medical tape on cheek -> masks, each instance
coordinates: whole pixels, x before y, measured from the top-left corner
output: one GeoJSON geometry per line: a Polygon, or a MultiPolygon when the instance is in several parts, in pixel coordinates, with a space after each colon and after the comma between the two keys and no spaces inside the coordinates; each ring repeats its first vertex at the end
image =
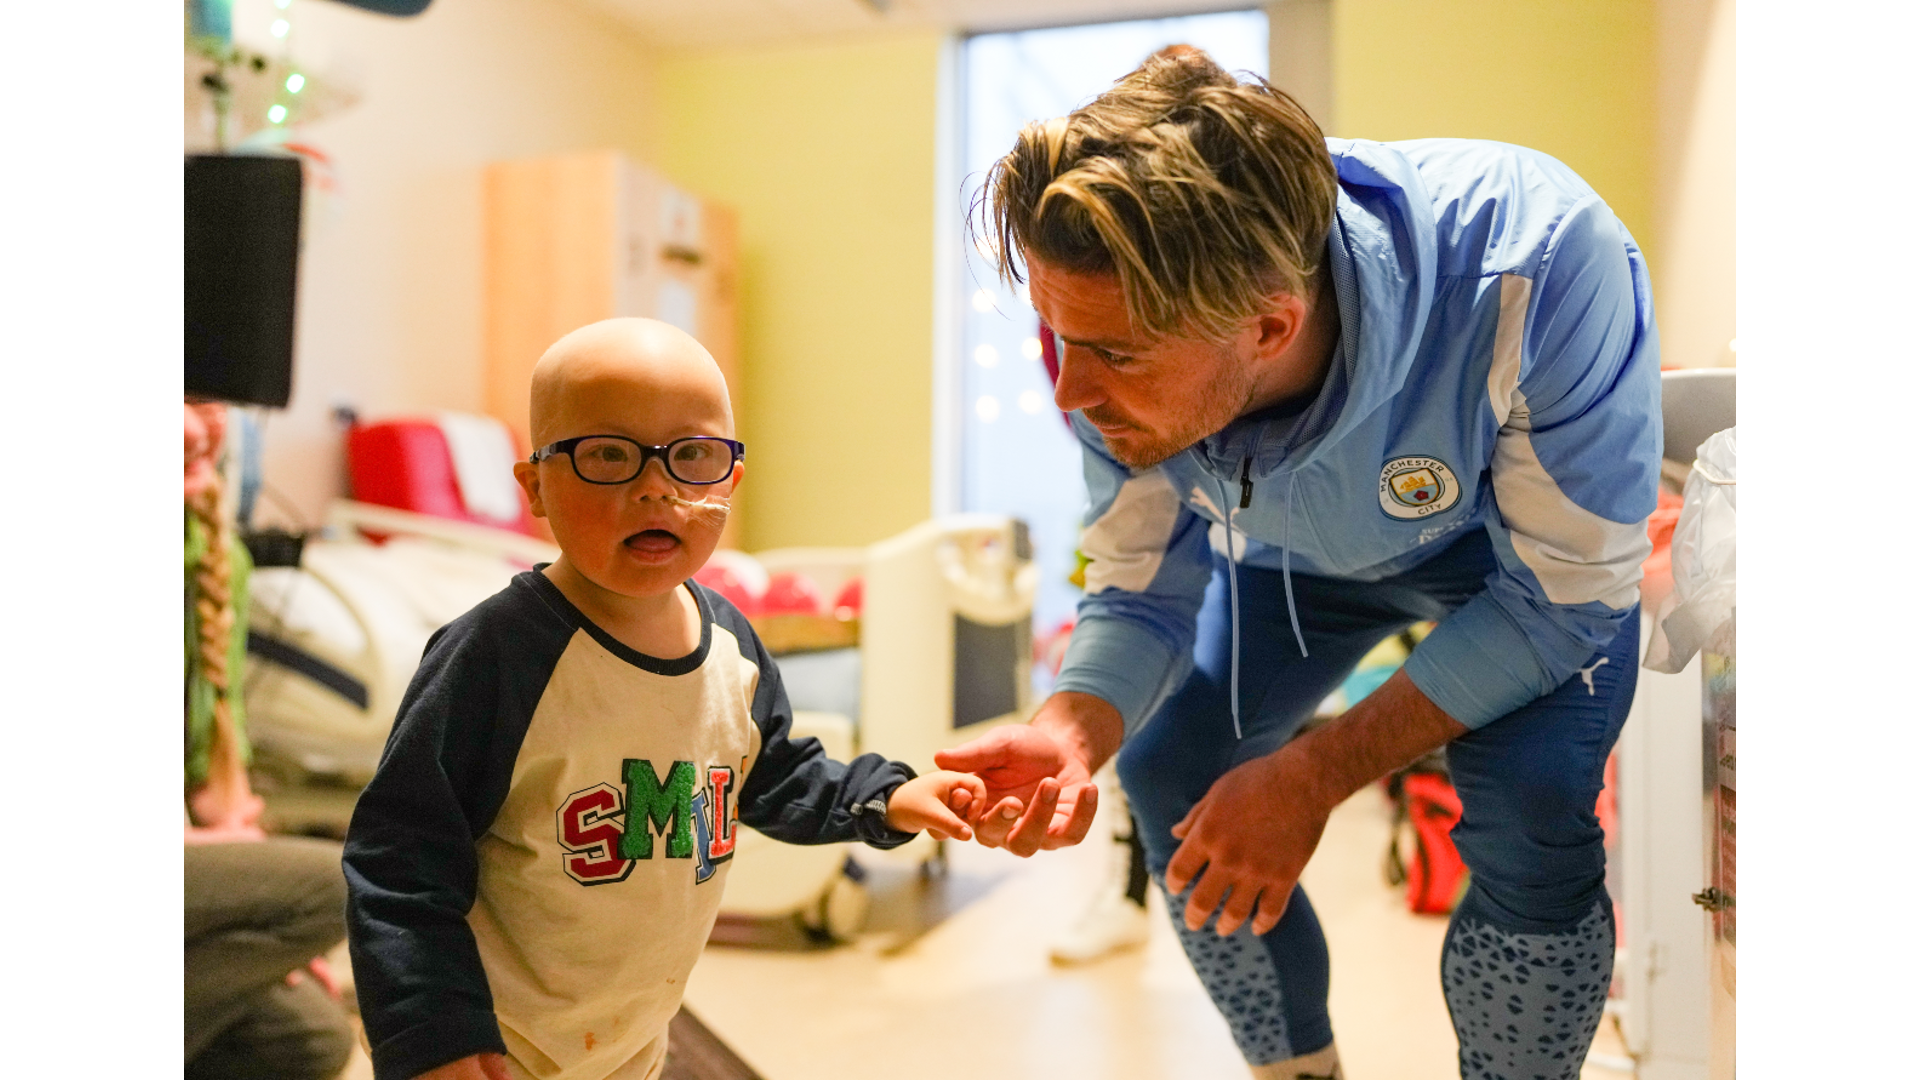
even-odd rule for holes
{"type": "Polygon", "coordinates": [[[690,509],[725,515],[730,513],[730,501],[723,497],[709,496],[699,501],[689,501],[674,495],[660,496],[670,504],[684,507],[690,509]]]}

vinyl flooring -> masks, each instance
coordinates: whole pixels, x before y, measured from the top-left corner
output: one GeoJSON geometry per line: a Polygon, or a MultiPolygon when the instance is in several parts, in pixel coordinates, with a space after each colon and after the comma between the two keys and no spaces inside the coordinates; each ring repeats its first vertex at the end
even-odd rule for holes
{"type": "MultiPolygon", "coordinates": [[[[1150,937],[1144,946],[1080,967],[1058,967],[1048,960],[1048,943],[1074,921],[1109,873],[1110,844],[1091,843],[1025,860],[973,845],[949,845],[944,873],[924,873],[917,860],[862,852],[873,906],[867,929],[847,944],[821,948],[786,923],[723,924],[690,981],[686,1007],[764,1080],[1230,1080],[1248,1076],[1225,1027],[1182,955],[1157,893],[1151,899],[1150,937]]],[[[1380,875],[1389,827],[1389,806],[1376,788],[1368,788],[1340,806],[1304,879],[1331,945],[1331,1013],[1348,1080],[1454,1080],[1456,1045],[1439,987],[1438,962],[1445,918],[1413,915],[1380,875]]],[[[1581,1080],[1626,1079],[1617,1032],[1608,1018],[1581,1080]]],[[[372,1080],[364,1055],[358,1053],[341,1080],[372,1080]]],[[[1097,821],[1092,837],[1110,836],[1106,821],[1097,821]]]]}

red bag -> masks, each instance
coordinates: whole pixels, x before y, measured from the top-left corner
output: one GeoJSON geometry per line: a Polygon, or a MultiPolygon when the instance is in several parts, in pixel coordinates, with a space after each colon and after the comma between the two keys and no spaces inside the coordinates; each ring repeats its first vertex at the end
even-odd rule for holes
{"type": "Polygon", "coordinates": [[[1466,889],[1468,873],[1448,832],[1462,817],[1462,805],[1442,764],[1437,770],[1423,762],[1386,778],[1387,789],[1395,804],[1394,825],[1387,856],[1386,875],[1389,885],[1406,884],[1409,909],[1415,913],[1449,914],[1466,889]],[[1402,856],[1402,837],[1405,825],[1411,825],[1411,859],[1402,856]]]}

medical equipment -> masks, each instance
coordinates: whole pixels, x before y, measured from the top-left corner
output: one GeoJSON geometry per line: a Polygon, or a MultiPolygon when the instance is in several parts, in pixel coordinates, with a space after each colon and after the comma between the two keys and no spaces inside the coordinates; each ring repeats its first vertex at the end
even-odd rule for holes
{"type": "MultiPolygon", "coordinates": [[[[1717,881],[1703,864],[1703,851],[1717,852],[1715,765],[1701,753],[1715,735],[1712,690],[1703,653],[1672,675],[1643,665],[1631,710],[1619,741],[1620,888],[1616,893],[1621,918],[1618,1008],[1624,1040],[1643,1076],[1704,1077],[1721,1075],[1723,1050],[1715,1030],[1730,1013],[1731,985],[1720,978],[1720,960],[1694,895],[1717,881]],[[1703,703],[1707,708],[1708,738],[1703,739],[1703,703]]],[[[1696,369],[1662,374],[1663,474],[1683,480],[1694,471],[1697,452],[1713,434],[1735,426],[1735,372],[1731,369],[1696,369]]],[[[1651,645],[1660,611],[1642,611],[1641,630],[1643,656],[1651,645]]],[[[1676,529],[1675,578],[1683,574],[1676,529]]]]}
{"type": "MultiPolygon", "coordinates": [[[[775,600],[757,619],[765,641],[783,638],[799,650],[777,656],[799,730],[803,716],[831,754],[879,753],[923,772],[933,769],[933,752],[965,742],[998,724],[1025,720],[1031,710],[1031,611],[1038,574],[1023,523],[1001,515],[971,514],[932,519],[866,548],[797,547],[762,551],[747,561],[730,555],[724,572],[745,591],[750,608],[775,600]],[[806,648],[807,643],[834,644],[852,604],[859,610],[858,643],[852,647],[806,648]],[[812,615],[819,625],[810,628],[789,603],[796,594],[835,598],[812,615]],[[783,579],[791,591],[780,596],[783,579]]],[[[751,855],[731,872],[723,913],[761,915],[793,911],[793,882],[815,881],[838,863],[849,869],[798,913],[815,936],[844,940],[864,922],[867,900],[848,855],[856,845],[795,849],[754,837],[792,875],[789,879],[752,869],[751,855]]],[[[940,844],[925,834],[884,856],[931,866],[944,858],[940,844]]]]}

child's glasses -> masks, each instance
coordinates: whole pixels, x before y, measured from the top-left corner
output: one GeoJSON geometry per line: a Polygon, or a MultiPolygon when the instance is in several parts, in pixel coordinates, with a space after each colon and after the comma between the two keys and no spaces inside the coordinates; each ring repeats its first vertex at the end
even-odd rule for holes
{"type": "Polygon", "coordinates": [[[744,444],[730,439],[704,436],[680,438],[662,446],[649,446],[625,437],[597,435],[563,439],[536,450],[528,460],[536,464],[556,454],[567,454],[578,477],[589,483],[608,485],[627,483],[638,476],[649,459],[659,455],[671,479],[690,485],[710,485],[727,479],[744,453],[744,444]]]}

